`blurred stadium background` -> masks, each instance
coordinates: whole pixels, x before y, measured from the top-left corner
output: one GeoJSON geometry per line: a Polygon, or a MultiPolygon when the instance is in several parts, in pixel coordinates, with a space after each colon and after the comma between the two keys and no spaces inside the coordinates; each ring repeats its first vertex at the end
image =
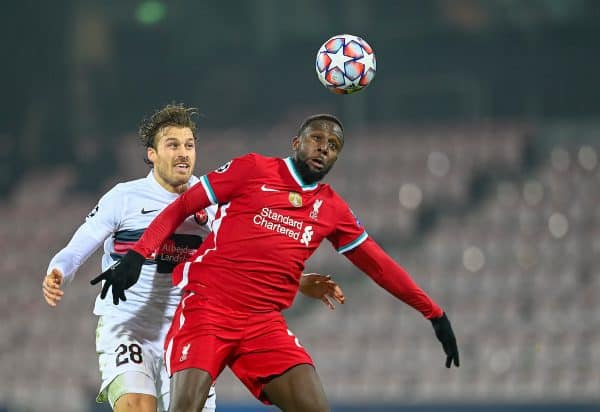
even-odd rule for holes
{"type": "MultiPolygon", "coordinates": [[[[97,290],[87,282],[99,270],[99,254],[91,258],[70,286],[59,308],[51,310],[43,302],[40,285],[48,260],[67,240],[103,192],[117,182],[144,176],[143,150],[134,137],[140,118],[172,100],[201,108],[198,175],[247,150],[284,156],[302,117],[319,111],[334,112],[347,124],[347,146],[328,180],[349,202],[368,230],[451,315],[461,350],[461,369],[445,370],[441,349],[427,321],[379,288],[325,245],[310,261],[306,269],[334,274],[347,293],[347,304],[332,312],[300,296],[287,315],[291,328],[313,356],[335,411],[592,411],[600,406],[600,111],[600,10],[595,0],[457,0],[233,1],[90,0],[41,2],[27,0],[5,4],[0,18],[2,35],[0,154],[1,289],[0,294],[0,411],[107,411],[93,402],[99,381],[94,345],[95,318],[90,314],[97,290]],[[375,48],[379,70],[372,86],[357,95],[331,95],[318,82],[314,72],[314,53],[325,39],[340,32],[361,35],[375,48]]],[[[218,411],[265,411],[227,371],[218,383],[218,411]]]]}

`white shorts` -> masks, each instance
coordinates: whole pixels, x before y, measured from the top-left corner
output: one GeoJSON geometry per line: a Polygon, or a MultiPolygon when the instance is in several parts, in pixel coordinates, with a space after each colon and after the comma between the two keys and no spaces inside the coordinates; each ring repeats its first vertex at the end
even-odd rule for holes
{"type": "MultiPolygon", "coordinates": [[[[154,327],[146,322],[142,325],[136,323],[133,319],[125,320],[100,315],[96,335],[96,348],[99,358],[99,365],[102,381],[99,393],[96,400],[100,402],[109,401],[112,408],[117,399],[124,394],[133,393],[147,394],[157,398],[157,411],[167,411],[170,399],[169,392],[170,381],[164,364],[163,349],[163,344],[166,332],[170,325],[164,324],[154,327]]],[[[216,396],[213,386],[204,407],[203,412],[214,412],[216,407],[216,396]]]]}

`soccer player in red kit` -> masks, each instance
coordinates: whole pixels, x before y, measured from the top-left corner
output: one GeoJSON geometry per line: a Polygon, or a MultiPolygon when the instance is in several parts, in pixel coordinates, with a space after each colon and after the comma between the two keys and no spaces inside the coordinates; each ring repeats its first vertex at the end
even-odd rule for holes
{"type": "Polygon", "coordinates": [[[201,177],[200,183],[183,194],[154,220],[142,237],[123,259],[94,280],[104,280],[103,297],[112,286],[113,299],[126,300],[124,290],[136,283],[140,267],[187,216],[212,204],[219,204],[213,230],[192,259],[178,266],[173,273],[173,283],[183,288],[184,293],[165,343],[165,355],[168,372],[171,376],[171,412],[194,411],[202,406],[210,388],[225,366],[229,366],[236,375],[259,400],[276,405],[284,411],[328,411],[328,403],[321,383],[310,357],[287,327],[281,311],[290,306],[298,289],[299,280],[305,262],[324,239],[328,239],[336,249],[387,291],[419,311],[430,321],[446,355],[446,367],[459,366],[459,356],[456,342],[449,320],[442,310],[412,279],[409,274],[387,255],[367,233],[346,203],[329,185],[318,183],[331,169],[344,145],[343,125],[336,117],[325,114],[306,118],[292,142],[293,156],[286,158],[273,158],[251,153],[232,160],[216,170],[201,177]]]}

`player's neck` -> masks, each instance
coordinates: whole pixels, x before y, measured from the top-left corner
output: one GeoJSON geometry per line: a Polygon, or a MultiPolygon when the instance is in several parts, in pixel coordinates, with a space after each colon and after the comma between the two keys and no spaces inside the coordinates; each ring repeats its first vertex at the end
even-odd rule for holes
{"type": "Polygon", "coordinates": [[[162,187],[166,190],[172,193],[181,194],[185,192],[188,188],[187,182],[186,184],[175,186],[167,184],[161,184],[162,187]]]}
{"type": "Polygon", "coordinates": [[[180,194],[184,193],[188,188],[188,184],[186,183],[175,187],[171,186],[172,190],[169,190],[175,193],[180,194]]]}
{"type": "Polygon", "coordinates": [[[163,179],[162,178],[157,172],[156,174],[156,170],[153,170],[153,174],[156,181],[157,181],[159,185],[169,192],[173,193],[180,194],[184,193],[188,188],[188,186],[187,182],[179,185],[174,185],[170,184],[163,179]]]}

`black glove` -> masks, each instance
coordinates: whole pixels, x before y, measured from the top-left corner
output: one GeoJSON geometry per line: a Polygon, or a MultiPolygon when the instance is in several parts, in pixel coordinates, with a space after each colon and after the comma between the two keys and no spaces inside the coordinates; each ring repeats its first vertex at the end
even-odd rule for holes
{"type": "Polygon", "coordinates": [[[106,296],[109,288],[112,284],[113,303],[118,306],[119,300],[126,301],[124,291],[134,285],[137,281],[140,275],[141,268],[145,261],[145,257],[130,249],[121,259],[95,278],[89,282],[93,285],[105,280],[100,296],[103,300],[106,296]]]}
{"type": "Polygon", "coordinates": [[[447,356],[446,361],[446,367],[450,368],[453,361],[456,367],[460,366],[458,349],[456,341],[450,322],[445,313],[441,317],[434,319],[430,319],[437,338],[442,344],[444,351],[447,356]]]}

